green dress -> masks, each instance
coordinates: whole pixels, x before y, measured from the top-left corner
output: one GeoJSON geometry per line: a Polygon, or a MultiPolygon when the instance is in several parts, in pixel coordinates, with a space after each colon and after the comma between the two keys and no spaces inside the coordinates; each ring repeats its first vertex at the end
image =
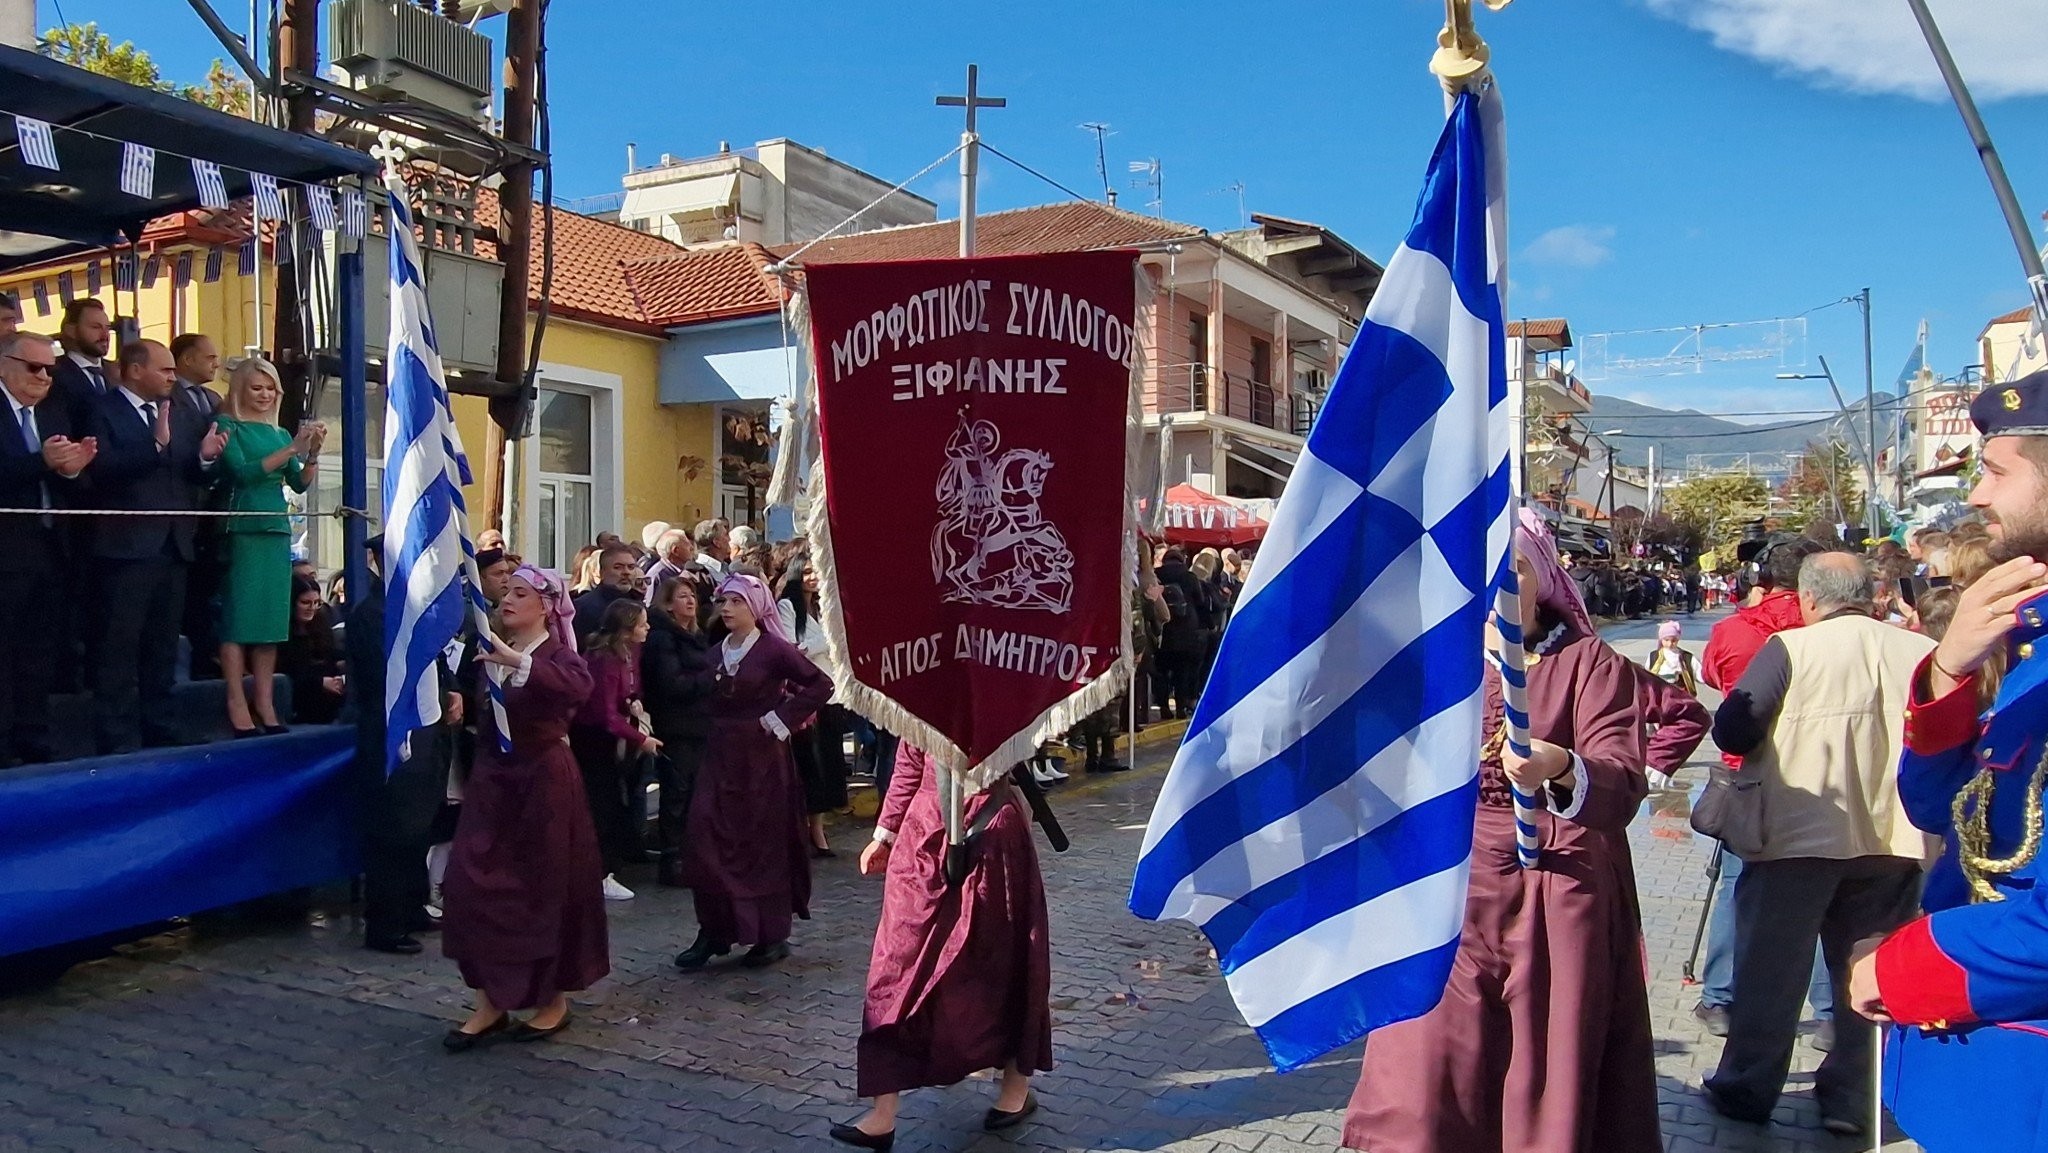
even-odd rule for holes
{"type": "Polygon", "coordinates": [[[226,525],[227,571],[223,589],[220,637],[224,642],[248,645],[282,644],[288,637],[291,602],[290,529],[284,487],[288,482],[296,492],[307,488],[304,468],[295,457],[277,471],[264,471],[263,459],[292,443],[292,435],[273,423],[241,421],[222,416],[215,423],[230,434],[221,462],[231,489],[229,508],[236,511],[267,512],[275,516],[229,518],[226,525]]]}

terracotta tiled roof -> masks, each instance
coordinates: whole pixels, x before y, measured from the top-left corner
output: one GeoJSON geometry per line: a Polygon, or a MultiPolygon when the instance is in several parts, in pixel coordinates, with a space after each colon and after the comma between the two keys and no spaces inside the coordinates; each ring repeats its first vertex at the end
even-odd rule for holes
{"type": "MultiPolygon", "coordinates": [[[[555,207],[552,211],[555,258],[550,294],[550,311],[567,317],[647,332],[658,332],[662,326],[644,312],[626,274],[626,263],[682,253],[680,246],[659,237],[555,207]]],[[[499,198],[493,189],[479,191],[477,214],[479,224],[494,234],[500,222],[499,198]]],[[[537,235],[529,253],[529,294],[537,301],[542,279],[543,252],[537,235]]],[[[496,245],[480,241],[477,254],[487,259],[496,259],[496,245]]]]}
{"type": "Polygon", "coordinates": [[[1534,339],[1570,340],[1569,322],[1561,318],[1510,321],[1506,327],[1506,337],[1526,337],[1534,339]]]}
{"type": "Polygon", "coordinates": [[[2032,306],[2028,305],[2017,309],[2013,311],[1993,318],[1986,323],[1986,328],[1996,325],[2010,323],[2024,322],[2030,320],[2032,313],[2032,306]]]}
{"type": "Polygon", "coordinates": [[[744,243],[663,256],[658,258],[630,262],[624,267],[627,284],[634,291],[641,313],[650,321],[668,326],[777,312],[783,299],[779,284],[764,271],[776,258],[760,244],[744,243]]]}
{"type": "MultiPolygon", "coordinates": [[[[1204,236],[1206,230],[1093,203],[1079,201],[989,213],[977,217],[975,246],[980,254],[997,255],[1084,251],[1204,236]]],[[[958,220],[877,230],[830,239],[808,248],[798,259],[799,264],[816,264],[944,258],[958,254],[958,220]]],[[[775,250],[783,256],[796,250],[794,245],[775,250]]]]}

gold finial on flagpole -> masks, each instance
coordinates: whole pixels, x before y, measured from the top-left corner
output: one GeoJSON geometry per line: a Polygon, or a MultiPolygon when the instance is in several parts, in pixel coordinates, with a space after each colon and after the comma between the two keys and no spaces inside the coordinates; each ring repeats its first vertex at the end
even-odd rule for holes
{"type": "MultiPolygon", "coordinates": [[[[1431,61],[1431,71],[1439,77],[1448,92],[1455,93],[1485,73],[1490,59],[1490,49],[1477,33],[1472,17],[1472,0],[1446,0],[1446,23],[1438,37],[1438,48],[1431,61]]],[[[1482,0],[1490,10],[1499,11],[1511,0],[1482,0]]]]}

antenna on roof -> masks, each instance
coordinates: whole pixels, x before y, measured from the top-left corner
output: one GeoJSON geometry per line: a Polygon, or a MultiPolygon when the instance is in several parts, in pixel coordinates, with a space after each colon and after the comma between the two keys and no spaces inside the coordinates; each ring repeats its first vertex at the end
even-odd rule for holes
{"type": "Polygon", "coordinates": [[[1224,195],[1235,194],[1239,212],[1240,227],[1249,227],[1249,220],[1245,200],[1246,186],[1242,180],[1237,180],[1219,190],[1215,193],[1224,195]]]}
{"type": "Polygon", "coordinates": [[[1116,193],[1110,186],[1107,174],[1105,143],[1106,136],[1111,134],[1111,125],[1101,122],[1088,122],[1078,126],[1083,130],[1095,134],[1097,146],[1098,175],[1103,185],[1106,203],[1114,207],[1116,200],[1116,193]]]}
{"type": "Polygon", "coordinates": [[[1129,162],[1128,169],[1131,173],[1141,173],[1145,175],[1131,182],[1133,188],[1149,188],[1152,195],[1146,206],[1154,211],[1155,216],[1163,217],[1163,170],[1161,161],[1155,157],[1147,160],[1129,162]]]}

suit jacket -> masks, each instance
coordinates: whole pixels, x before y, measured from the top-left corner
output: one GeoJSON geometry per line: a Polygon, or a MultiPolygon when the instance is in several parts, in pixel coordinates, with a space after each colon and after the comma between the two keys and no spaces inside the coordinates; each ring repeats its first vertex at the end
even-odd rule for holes
{"type": "MultiPolygon", "coordinates": [[[[0,508],[31,508],[39,506],[46,486],[53,505],[61,507],[71,499],[79,482],[58,477],[44,462],[40,452],[28,449],[12,404],[0,396],[0,508]]],[[[40,563],[54,558],[44,550],[62,547],[63,535],[45,530],[37,517],[0,515],[0,571],[29,572],[40,563]]],[[[34,409],[39,441],[45,441],[54,436],[76,437],[64,408],[47,398],[34,409]]]]}
{"type": "MultiPolygon", "coordinates": [[[[86,474],[96,506],[116,510],[165,510],[172,513],[195,511],[201,507],[204,489],[211,483],[212,471],[199,460],[199,449],[209,427],[189,407],[166,401],[171,407],[171,442],[160,452],[154,430],[118,388],[99,399],[93,410],[89,433],[98,438],[98,454],[86,474]]],[[[143,560],[170,555],[188,563],[193,560],[198,517],[172,515],[160,517],[104,517],[93,534],[93,556],[113,560],[143,560]]]]}
{"type": "Polygon", "coordinates": [[[82,430],[90,427],[92,414],[101,398],[117,390],[119,383],[111,361],[103,361],[102,370],[107,384],[104,392],[96,387],[89,374],[67,354],[59,354],[52,372],[52,390],[44,404],[38,406],[38,422],[42,421],[44,409],[52,405],[63,408],[71,428],[82,430]]]}

